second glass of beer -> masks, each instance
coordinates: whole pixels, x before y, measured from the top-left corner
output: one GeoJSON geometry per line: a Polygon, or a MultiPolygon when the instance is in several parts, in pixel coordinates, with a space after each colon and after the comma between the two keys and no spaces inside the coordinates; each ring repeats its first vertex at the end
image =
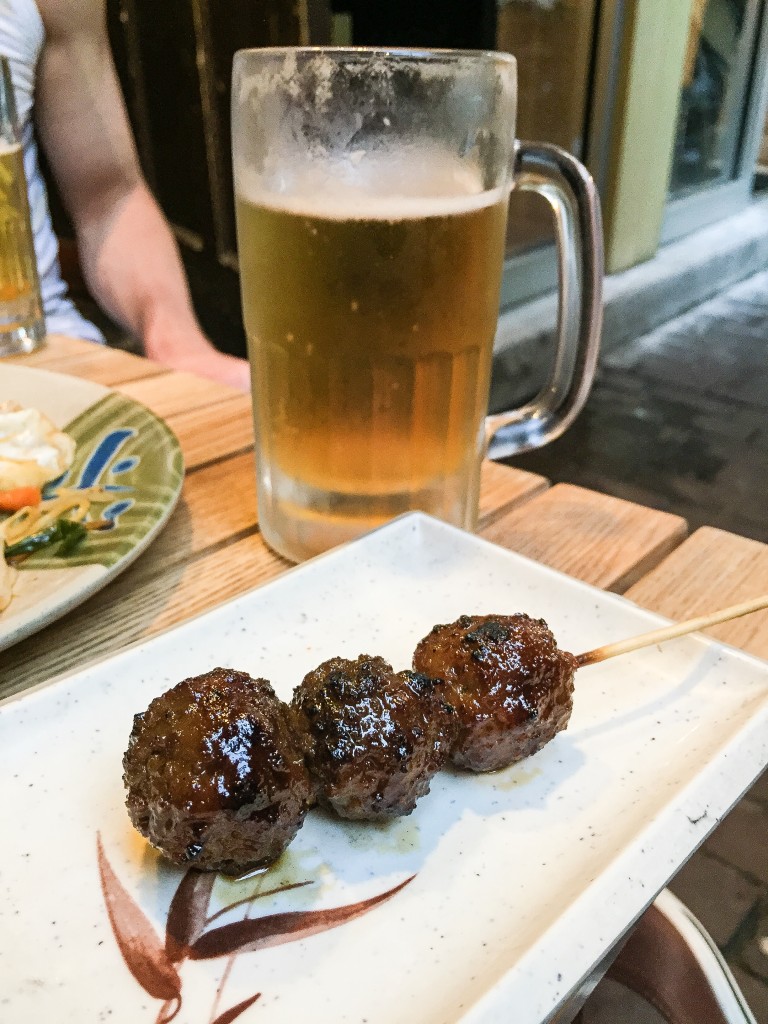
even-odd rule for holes
{"type": "Polygon", "coordinates": [[[0,357],[30,352],[42,345],[45,339],[45,324],[31,220],[22,148],[10,65],[7,57],[0,55],[0,357]]]}
{"type": "Polygon", "coordinates": [[[573,158],[551,147],[515,144],[516,72],[514,58],[506,54],[305,48],[239,51],[233,69],[233,152],[242,302],[252,368],[260,524],[266,542],[294,562],[333,547],[406,511],[419,509],[470,530],[476,523],[481,460],[490,434],[505,425],[510,453],[539,445],[561,433],[583,405],[593,373],[599,335],[601,270],[599,214],[590,178],[573,158]],[[560,238],[561,341],[546,388],[530,405],[487,422],[486,415],[503,264],[508,198],[513,186],[542,190],[555,209],[560,238]]]}

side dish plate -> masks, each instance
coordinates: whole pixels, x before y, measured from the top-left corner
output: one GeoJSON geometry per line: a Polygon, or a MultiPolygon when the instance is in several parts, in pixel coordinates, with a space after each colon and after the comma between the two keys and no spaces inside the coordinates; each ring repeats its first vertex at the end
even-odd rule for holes
{"type": "Polygon", "coordinates": [[[47,556],[43,551],[28,558],[19,571],[10,606],[0,614],[0,651],[56,620],[96,592],[129,565],[155,539],[173,509],[180,494],[184,474],[183,459],[177,439],[167,425],[144,406],[105,387],[73,377],[25,367],[5,366],[0,372],[0,402],[10,399],[39,409],[77,441],[75,462],[62,482],[69,487],[96,485],[114,490],[114,502],[99,509],[113,524],[113,529],[91,533],[79,549],[65,559],[47,556]]]}

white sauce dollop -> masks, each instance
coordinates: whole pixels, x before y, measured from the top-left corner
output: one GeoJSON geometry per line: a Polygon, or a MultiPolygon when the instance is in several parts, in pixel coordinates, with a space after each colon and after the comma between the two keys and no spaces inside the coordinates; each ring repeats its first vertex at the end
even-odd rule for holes
{"type": "Polygon", "coordinates": [[[75,451],[75,442],[71,437],[56,427],[46,415],[33,408],[25,408],[14,402],[0,402],[0,490],[31,486],[41,487],[46,483],[55,479],[71,466],[75,451]]]}

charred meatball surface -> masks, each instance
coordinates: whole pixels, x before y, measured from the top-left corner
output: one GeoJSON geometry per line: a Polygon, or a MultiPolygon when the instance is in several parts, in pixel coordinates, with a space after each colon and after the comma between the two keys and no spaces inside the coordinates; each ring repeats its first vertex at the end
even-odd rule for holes
{"type": "Polygon", "coordinates": [[[307,766],[315,779],[319,802],[345,818],[356,820],[381,820],[411,813],[418,798],[428,793],[430,780],[446,761],[457,732],[456,715],[442,697],[443,683],[409,671],[397,673],[383,658],[362,655],[354,661],[341,658],[330,659],[308,674],[296,689],[291,705],[296,731],[305,750],[307,766]]]}
{"type": "Polygon", "coordinates": [[[144,713],[136,715],[123,763],[128,812],[135,827],[172,862],[234,875],[276,860],[300,828],[312,800],[312,784],[289,727],[287,706],[278,700],[268,681],[219,667],[203,675],[186,679],[153,701],[144,713]]]}
{"type": "Polygon", "coordinates": [[[554,637],[544,620],[518,614],[510,616],[499,615],[463,616],[453,623],[437,626],[417,645],[412,664],[417,671],[446,681],[445,699],[456,708],[459,721],[459,734],[451,756],[456,765],[478,772],[498,770],[533,754],[567,726],[572,710],[573,681],[576,665],[574,657],[558,648],[554,637]]]}

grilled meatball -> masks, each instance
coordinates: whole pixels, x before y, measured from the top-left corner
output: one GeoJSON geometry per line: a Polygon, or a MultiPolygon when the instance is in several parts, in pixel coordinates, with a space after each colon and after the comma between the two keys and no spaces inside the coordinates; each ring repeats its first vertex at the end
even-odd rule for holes
{"type": "Polygon", "coordinates": [[[184,680],[152,702],[143,714],[137,714],[123,762],[129,816],[137,829],[172,862],[234,875],[271,862],[281,854],[301,826],[312,799],[312,784],[289,728],[287,707],[275,695],[268,681],[219,667],[203,675],[184,680]]]}
{"type": "Polygon", "coordinates": [[[409,671],[398,673],[382,658],[362,655],[355,661],[333,657],[308,674],[295,690],[292,705],[296,731],[305,750],[307,765],[315,780],[320,802],[345,818],[357,820],[381,820],[411,813],[418,798],[428,792],[430,780],[445,762],[456,733],[456,715],[442,697],[443,683],[409,671]]]}
{"type": "Polygon", "coordinates": [[[555,639],[544,620],[533,619],[524,614],[511,615],[462,616],[453,624],[436,626],[417,646],[413,660],[414,670],[446,680],[445,698],[456,708],[460,724],[458,738],[451,758],[459,766],[478,772],[498,770],[535,753],[568,724],[572,708],[573,679],[577,663],[571,654],[558,649],[555,639]]]}

